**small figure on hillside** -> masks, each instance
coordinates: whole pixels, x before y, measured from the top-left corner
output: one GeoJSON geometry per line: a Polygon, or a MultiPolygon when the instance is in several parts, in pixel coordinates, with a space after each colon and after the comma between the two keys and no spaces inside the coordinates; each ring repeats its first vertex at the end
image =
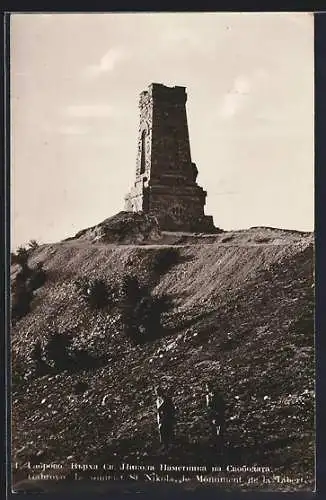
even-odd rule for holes
{"type": "Polygon", "coordinates": [[[162,389],[158,387],[155,390],[156,398],[157,418],[160,440],[160,442],[167,451],[173,443],[174,439],[175,413],[175,408],[171,396],[166,393],[167,392],[162,389]]]}
{"type": "Polygon", "coordinates": [[[206,383],[206,408],[210,426],[211,430],[211,435],[213,446],[218,447],[222,451],[224,444],[225,416],[225,403],[224,398],[222,392],[218,388],[214,388],[211,383],[206,383]]]}

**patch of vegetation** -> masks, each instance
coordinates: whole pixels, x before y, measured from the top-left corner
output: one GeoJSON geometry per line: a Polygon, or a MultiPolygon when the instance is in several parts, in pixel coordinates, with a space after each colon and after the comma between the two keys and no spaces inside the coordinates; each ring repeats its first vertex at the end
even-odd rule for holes
{"type": "Polygon", "coordinates": [[[300,316],[297,319],[292,326],[292,330],[295,334],[295,343],[297,347],[314,347],[315,343],[315,332],[314,311],[315,307],[314,300],[314,295],[311,289],[306,295],[306,299],[305,306],[301,312],[300,316]]]}
{"type": "Polygon", "coordinates": [[[39,243],[34,239],[33,239],[29,241],[28,246],[29,250],[33,251],[39,247],[39,243]]]}
{"type": "Polygon", "coordinates": [[[14,260],[21,266],[21,270],[18,273],[13,284],[11,298],[12,298],[11,315],[13,321],[16,321],[20,319],[30,312],[30,306],[34,296],[34,291],[43,286],[46,280],[46,273],[43,267],[43,263],[38,263],[35,269],[30,268],[28,265],[28,253],[26,249],[22,247],[17,253],[14,260]]]}
{"type": "Polygon", "coordinates": [[[162,326],[161,322],[163,313],[168,311],[171,307],[171,301],[167,295],[163,295],[159,297],[153,296],[149,288],[140,285],[138,279],[133,276],[126,276],[122,285],[121,314],[124,331],[127,337],[135,344],[141,344],[159,338],[162,333],[162,326]]]}
{"type": "Polygon", "coordinates": [[[93,309],[101,309],[108,308],[112,306],[115,300],[115,292],[114,287],[109,285],[108,283],[101,279],[95,278],[96,279],[80,278],[75,281],[75,285],[80,295],[89,307],[93,309]]]}
{"type": "Polygon", "coordinates": [[[22,246],[22,245],[18,247],[16,253],[12,252],[11,252],[10,256],[11,260],[11,264],[19,264],[23,269],[27,265],[28,259],[31,253],[39,247],[39,243],[34,239],[30,240],[26,247],[22,246]]]}
{"type": "Polygon", "coordinates": [[[36,341],[32,349],[30,357],[31,362],[24,368],[20,368],[23,378],[28,374],[31,376],[38,377],[55,372],[67,371],[70,373],[78,372],[80,370],[86,370],[98,367],[103,364],[104,358],[96,358],[85,349],[77,349],[73,347],[73,339],[71,334],[64,333],[60,333],[55,330],[48,337],[43,346],[39,340],[36,341]]]}
{"type": "Polygon", "coordinates": [[[43,351],[42,346],[40,341],[38,339],[34,345],[31,354],[32,364],[33,362],[34,374],[37,376],[41,376],[49,372],[49,368],[43,357],[43,351]]]}
{"type": "Polygon", "coordinates": [[[21,266],[23,272],[26,272],[28,268],[28,262],[29,254],[28,249],[22,246],[19,246],[16,252],[11,254],[12,264],[17,264],[21,266]]]}
{"type": "Polygon", "coordinates": [[[15,285],[14,285],[12,293],[11,312],[11,317],[13,321],[17,321],[23,317],[30,312],[30,305],[33,298],[33,291],[29,287],[23,272],[20,272],[16,277],[15,285]]]}
{"type": "Polygon", "coordinates": [[[86,382],[80,381],[79,381],[75,383],[74,388],[74,393],[77,394],[82,394],[88,390],[89,386],[86,382]]]}
{"type": "Polygon", "coordinates": [[[46,281],[46,273],[44,269],[43,268],[43,263],[41,262],[39,263],[38,263],[35,269],[33,269],[29,279],[29,288],[34,291],[38,289],[44,285],[46,281]]]}
{"type": "Polygon", "coordinates": [[[162,274],[168,271],[172,267],[178,263],[180,259],[180,254],[178,249],[173,247],[167,247],[169,248],[164,248],[155,253],[154,258],[152,262],[152,267],[154,272],[158,274],[162,274]]]}
{"type": "Polygon", "coordinates": [[[69,336],[65,334],[61,334],[56,331],[51,333],[45,346],[45,357],[47,365],[52,368],[59,371],[67,369],[71,366],[71,358],[72,340],[69,336]]]}
{"type": "Polygon", "coordinates": [[[133,305],[139,301],[141,297],[147,294],[149,290],[145,287],[141,286],[137,277],[132,275],[124,276],[122,283],[121,290],[122,299],[127,303],[129,303],[133,305]]]}
{"type": "Polygon", "coordinates": [[[227,352],[231,350],[236,348],[239,344],[240,342],[239,338],[236,337],[234,333],[228,332],[230,333],[227,333],[225,338],[222,341],[220,345],[220,348],[222,352],[227,352]]]}
{"type": "Polygon", "coordinates": [[[227,236],[221,239],[221,242],[224,243],[225,243],[234,239],[234,237],[232,234],[231,236],[227,236]]]}
{"type": "Polygon", "coordinates": [[[80,349],[76,350],[73,350],[71,356],[71,362],[69,368],[72,371],[87,370],[96,368],[102,365],[105,360],[105,356],[101,357],[95,357],[85,349],[80,349]]]}
{"type": "Polygon", "coordinates": [[[299,347],[314,347],[314,318],[313,313],[309,311],[305,311],[296,322],[294,326],[295,331],[296,335],[296,345],[299,347]]]}
{"type": "Polygon", "coordinates": [[[22,387],[25,382],[25,369],[23,364],[21,360],[17,359],[14,353],[11,362],[11,383],[14,391],[22,387]]]}

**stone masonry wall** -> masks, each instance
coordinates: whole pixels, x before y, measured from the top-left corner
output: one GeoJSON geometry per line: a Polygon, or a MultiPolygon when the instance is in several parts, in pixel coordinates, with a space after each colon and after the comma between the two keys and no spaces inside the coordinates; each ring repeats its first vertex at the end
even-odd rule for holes
{"type": "Polygon", "coordinates": [[[136,165],[136,179],[133,187],[125,199],[125,209],[129,211],[140,211],[151,212],[157,216],[163,230],[206,231],[214,231],[213,219],[204,214],[206,192],[196,183],[197,167],[191,160],[186,108],[187,95],[184,87],[176,87],[170,88],[160,84],[151,84],[147,91],[141,92],[139,105],[140,109],[140,121],[138,137],[138,147],[136,165]]]}

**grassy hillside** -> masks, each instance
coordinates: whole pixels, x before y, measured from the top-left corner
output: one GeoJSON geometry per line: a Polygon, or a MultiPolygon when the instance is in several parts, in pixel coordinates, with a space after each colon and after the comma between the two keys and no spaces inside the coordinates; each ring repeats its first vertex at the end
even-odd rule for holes
{"type": "MultiPolygon", "coordinates": [[[[227,403],[227,452],[223,459],[232,464],[268,464],[274,472],[305,477],[303,488],[312,488],[314,471],[314,353],[313,308],[313,234],[254,227],[249,230],[223,233],[212,236],[163,233],[155,243],[117,245],[77,238],[56,244],[43,245],[33,250],[29,259],[30,268],[43,261],[47,277],[45,284],[36,292],[31,304],[31,311],[12,327],[13,376],[12,399],[12,431],[13,461],[20,463],[31,461],[91,464],[117,460],[149,462],[162,461],[157,435],[153,387],[162,383],[171,388],[178,413],[177,442],[170,457],[164,457],[165,463],[200,463],[202,457],[211,462],[217,461],[211,452],[204,409],[204,382],[212,379],[222,387],[227,403]],[[114,306],[109,311],[92,311],[82,300],[74,284],[77,277],[98,277],[118,286],[124,276],[131,273],[137,275],[140,281],[150,287],[154,296],[168,295],[173,305],[163,316],[163,329],[156,340],[133,346],[123,332],[120,310],[114,306]],[[98,361],[98,366],[80,371],[67,370],[36,377],[32,373],[31,351],[38,339],[43,346],[54,329],[71,338],[75,349],[84,349],[98,361]],[[154,267],[156,254],[171,246],[177,250],[177,261],[166,271],[158,273],[154,267]],[[85,382],[84,392],[76,394],[75,386],[78,381],[85,382]]],[[[19,268],[13,264],[11,271],[13,283],[19,268]]],[[[25,473],[16,471],[16,480],[23,478],[25,473]]]]}

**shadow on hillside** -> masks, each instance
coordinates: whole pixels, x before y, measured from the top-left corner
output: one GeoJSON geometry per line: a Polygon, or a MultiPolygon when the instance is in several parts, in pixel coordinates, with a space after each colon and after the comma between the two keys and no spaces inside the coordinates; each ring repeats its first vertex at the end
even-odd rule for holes
{"type": "Polygon", "coordinates": [[[100,356],[95,356],[91,354],[84,349],[80,349],[74,353],[74,355],[71,359],[71,370],[74,372],[78,372],[84,370],[90,370],[100,368],[108,363],[108,356],[104,355],[100,356]]]}
{"type": "MultiPolygon", "coordinates": [[[[212,311],[210,314],[205,311],[195,314],[190,315],[187,311],[178,315],[174,314],[168,320],[165,329],[168,335],[173,335],[178,333],[201,322],[208,323],[211,328],[216,327],[217,311],[212,311]]],[[[186,298],[188,296],[188,292],[179,292],[178,294],[170,295],[171,299],[175,301],[186,298]]],[[[203,327],[200,330],[200,334],[202,338],[209,335],[211,333],[210,329],[207,333],[203,327]]]]}
{"type": "Polygon", "coordinates": [[[40,378],[44,376],[55,375],[62,373],[73,374],[77,374],[80,372],[95,370],[105,366],[108,362],[108,355],[95,356],[83,349],[79,349],[70,354],[66,353],[61,353],[55,358],[43,360],[41,357],[34,359],[33,367],[29,375],[33,378],[40,378]]]}
{"type": "Polygon", "coordinates": [[[161,249],[153,254],[151,265],[152,271],[154,276],[154,282],[159,281],[162,276],[173,268],[177,266],[194,260],[194,255],[181,255],[178,247],[167,247],[161,249]]]}

